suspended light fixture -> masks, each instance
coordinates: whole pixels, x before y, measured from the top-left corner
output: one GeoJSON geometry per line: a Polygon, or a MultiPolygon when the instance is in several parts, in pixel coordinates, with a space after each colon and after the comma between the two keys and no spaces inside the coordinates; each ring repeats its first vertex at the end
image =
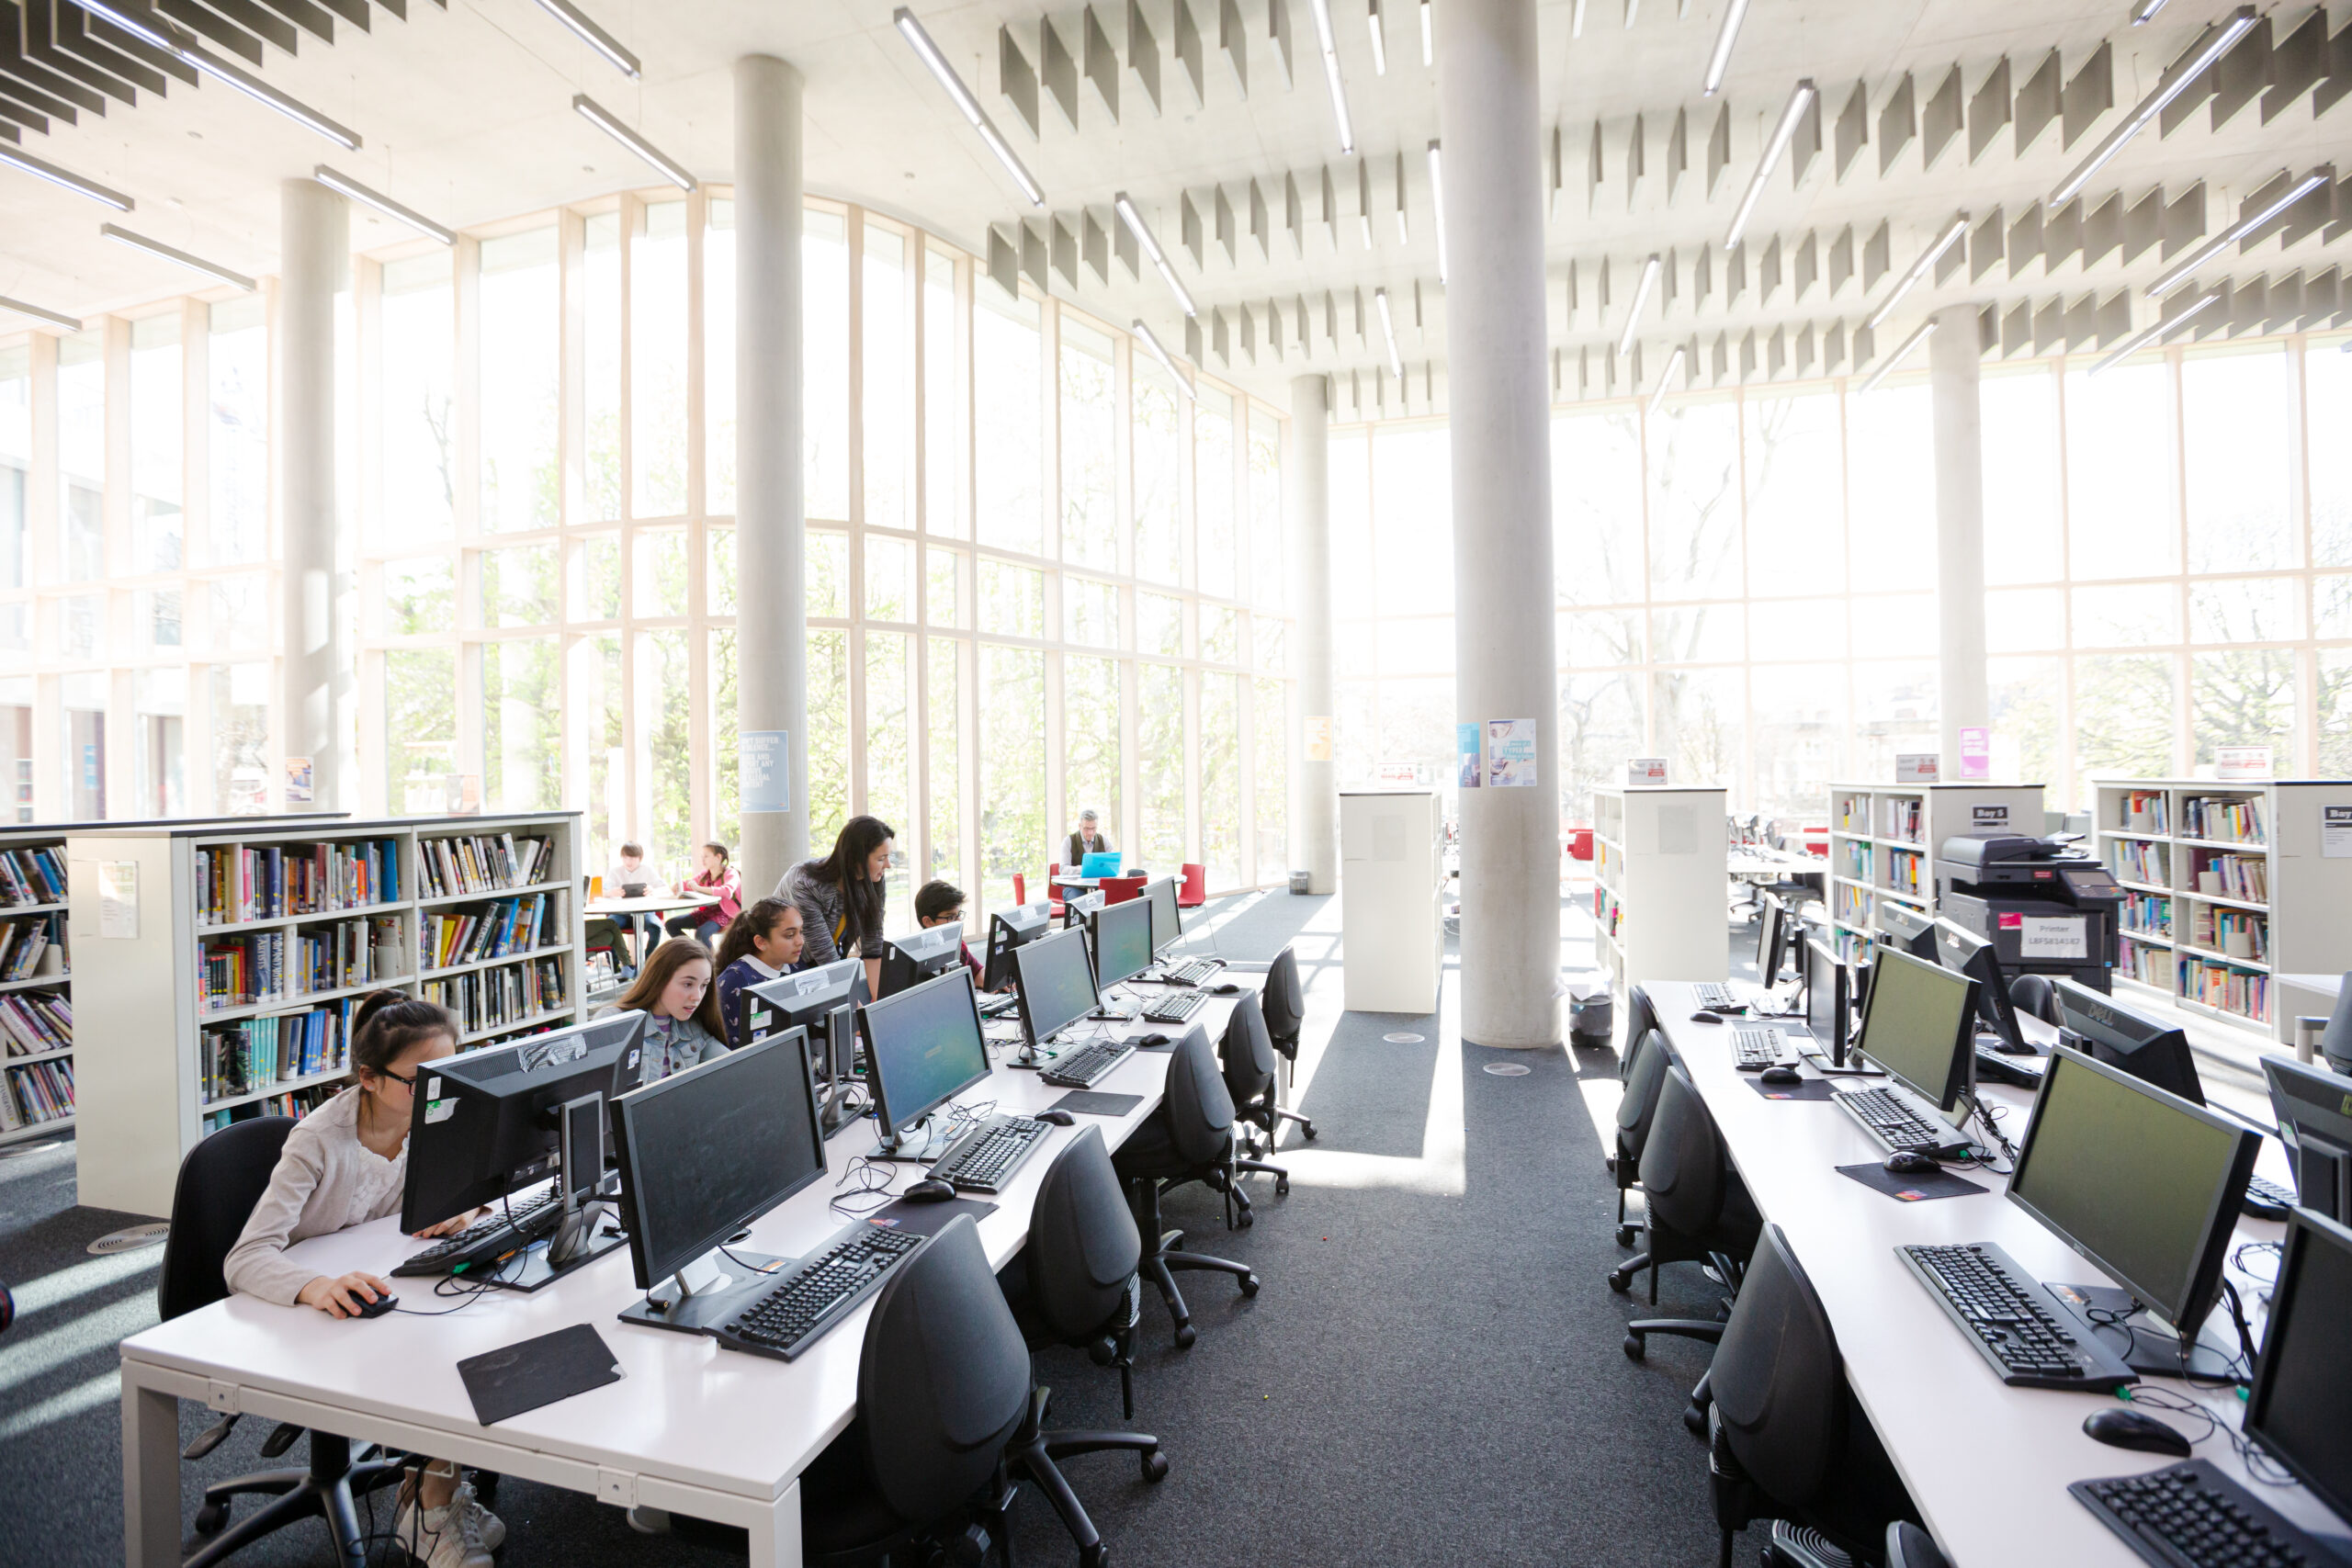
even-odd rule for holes
{"type": "Polygon", "coordinates": [[[130,211],[135,205],[131,198],[19,150],[12,144],[0,143],[0,163],[120,211],[130,211]]]}
{"type": "Polygon", "coordinates": [[[255,279],[143,235],[107,223],[101,226],[101,235],[116,243],[201,273],[247,292],[253,292],[258,286],[255,279]]]}
{"type": "Polygon", "coordinates": [[[662,152],[594,101],[583,94],[573,96],[572,106],[575,110],[639,158],[656,169],[679,188],[690,193],[697,188],[697,181],[684,167],[662,152]]]}
{"type": "Polygon", "coordinates": [[[2306,196],[2333,183],[2333,166],[2323,166],[2308,173],[2284,194],[2257,213],[2247,215],[2165,272],[2146,291],[2153,297],[2163,297],[2191,278],[2196,271],[2218,256],[2231,245],[2239,243],[2306,196]]]}
{"type": "Polygon", "coordinates": [[[1797,82],[1761,156],[1757,168],[1737,206],[1726,240],[1726,251],[1736,249],[1770,173],[1792,138],[1798,125],[1815,96],[1815,85],[1809,77],[1797,82]]]}
{"type": "Polygon", "coordinates": [[[1045,194],[910,10],[902,6],[893,13],[894,25],[947,94],[958,110],[1010,175],[1034,208],[1045,208],[1045,194]]]}
{"type": "Polygon", "coordinates": [[[1970,216],[1962,212],[1954,216],[1946,228],[1922,253],[1886,298],[1866,319],[1864,325],[1873,332],[1914,286],[1918,283],[1934,265],[1965,232],[1970,216]]]}
{"type": "Polygon", "coordinates": [[[1337,54],[1335,39],[1329,10],[1329,0],[1309,0],[1332,109],[1336,120],[1342,155],[1354,152],[1354,138],[1337,54]]]}
{"type": "Polygon", "coordinates": [[[2112,367],[2142,349],[2164,342],[2192,318],[2217,303],[2222,298],[2218,290],[2213,290],[2132,336],[2116,349],[2093,366],[2090,374],[2096,375],[2112,367]]]}
{"type": "Polygon", "coordinates": [[[1185,315],[1189,318],[1198,315],[1194,300],[1179,278],[1128,193],[1122,191],[1114,195],[1114,209],[1167,285],[1185,315]]]}
{"type": "Polygon", "coordinates": [[[1860,393],[1866,394],[1873,390],[1921,344],[1936,331],[1937,318],[1929,317],[1889,355],[1884,357],[1859,389],[1860,393]]]}
{"type": "MultiPolygon", "coordinates": [[[[2054,209],[2072,199],[2128,141],[2157,118],[2160,112],[2221,58],[2258,20],[2254,6],[2242,6],[2228,17],[2209,27],[2189,53],[2169,69],[2120,125],[2113,129],[2051,195],[2048,206],[2054,209]]],[[[2147,18],[2135,15],[2134,25],[2147,18]]]]}
{"type": "Polygon", "coordinates": [[[313,178],[320,184],[435,239],[445,245],[452,245],[457,236],[454,231],[386,196],[355,181],[324,164],[314,167],[313,178]]]}
{"type": "Polygon", "coordinates": [[[1166,371],[1188,401],[1196,400],[1193,388],[1167,350],[1148,326],[1138,317],[1133,321],[1131,330],[1145,344],[1153,356],[1166,371]]]}

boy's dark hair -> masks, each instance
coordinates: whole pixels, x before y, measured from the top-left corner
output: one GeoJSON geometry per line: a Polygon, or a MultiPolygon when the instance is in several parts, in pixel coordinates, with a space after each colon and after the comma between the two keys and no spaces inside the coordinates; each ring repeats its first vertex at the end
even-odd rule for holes
{"type": "Polygon", "coordinates": [[[643,859],[643,851],[640,845],[633,841],[628,841],[620,844],[618,853],[621,858],[643,859]]]}
{"type": "Polygon", "coordinates": [[[924,885],[915,895],[914,908],[920,922],[938,918],[962,907],[966,901],[964,892],[944,880],[933,880],[924,885]]]}

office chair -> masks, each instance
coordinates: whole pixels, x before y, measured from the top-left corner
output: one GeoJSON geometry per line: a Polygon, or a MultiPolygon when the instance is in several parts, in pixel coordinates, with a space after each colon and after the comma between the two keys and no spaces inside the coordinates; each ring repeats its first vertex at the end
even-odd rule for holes
{"type": "MultiPolygon", "coordinates": [[[[1059,863],[1049,864],[1048,882],[1048,917],[1054,920],[1063,919],[1066,911],[1064,902],[1056,895],[1052,879],[1059,874],[1059,863]]],[[[1024,906],[1028,903],[1025,891],[1025,874],[1016,872],[1012,875],[1015,906],[1024,906]]]]}
{"type": "Polygon", "coordinates": [[[2015,976],[2008,983],[2008,994],[2014,1009],[2030,1014],[2053,1026],[2063,1024],[2063,1017],[2053,982],[2049,976],[2035,974],[2015,976]]]}
{"type": "Polygon", "coordinates": [[[1128,901],[1137,897],[1149,878],[1138,873],[1125,875],[1103,878],[1099,886],[1106,904],[1128,901]]]}
{"type": "MultiPolygon", "coordinates": [[[[289,1117],[261,1117],[234,1123],[202,1139],[186,1155],[178,1173],[157,1291],[159,1317],[165,1322],[228,1297],[222,1266],[268,1183],[294,1122],[289,1117]]],[[[198,1536],[213,1537],[187,1559],[186,1568],[204,1568],[293,1523],[322,1516],[342,1563],[361,1563],[368,1547],[355,1507],[355,1498],[400,1481],[406,1458],[364,1444],[356,1456],[351,1438],[312,1430],[307,1466],[246,1474],[208,1487],[194,1523],[198,1536]],[[259,1511],[230,1526],[232,1500],[242,1494],[269,1497],[259,1511]]],[[[199,1435],[183,1451],[183,1460],[198,1461],[220,1446],[240,1420],[232,1413],[199,1435]]],[[[292,1423],[279,1423],[262,1445],[263,1457],[276,1460],[306,1430],[292,1423]]]]}
{"type": "Polygon", "coordinates": [[[1226,1086],[1239,1126],[1250,1128],[1234,1163],[1237,1174],[1228,1192],[1239,1203],[1239,1228],[1247,1228],[1254,1220],[1238,1172],[1273,1174],[1277,1196],[1288,1194],[1289,1172],[1260,1156],[1272,1154],[1282,1114],[1278,1101],[1277,1058],[1256,996],[1246,991],[1237,998],[1225,1029],[1220,1052],[1226,1086]],[[1254,1134],[1261,1132],[1266,1136],[1261,1149],[1254,1134]]]}
{"type": "Polygon", "coordinates": [[[1709,1419],[1711,1489],[1724,1568],[1733,1562],[1735,1535],[1758,1519],[1774,1520],[1762,1562],[1776,1568],[1821,1568],[1869,1559],[1892,1521],[1917,1517],[1898,1477],[1851,1393],[1826,1311],[1778,1226],[1763,1229],[1742,1291],[1724,1331],[1712,1370],[1716,1399],[1709,1419]]]}
{"type": "MultiPolygon", "coordinates": [[[[1616,1118],[1615,1151],[1607,1163],[1618,1190],[1617,1245],[1629,1247],[1634,1244],[1635,1229],[1626,1219],[1626,1194],[1638,1186],[1640,1164],[1671,1059],[1663,1032],[1654,1028],[1643,1034],[1630,1052],[1616,1118]]],[[[1647,1255],[1640,1255],[1622,1266],[1629,1284],[1633,1274],[1648,1266],[1647,1255]]]]}
{"type": "Polygon", "coordinates": [[[1207,902],[1205,888],[1205,865],[1201,863],[1182,863],[1181,866],[1182,878],[1178,893],[1179,909],[1202,908],[1207,902]]]}
{"type": "Polygon", "coordinates": [[[1188,1308],[1176,1284],[1173,1273],[1189,1269],[1223,1272],[1235,1276],[1244,1297],[1255,1297],[1261,1284],[1247,1265],[1177,1249],[1183,1233],[1162,1230],[1161,1196],[1165,1190],[1198,1179],[1222,1193],[1233,1185],[1232,1163],[1235,1157],[1234,1109],[1204,1027],[1194,1023],[1180,1040],[1170,1060],[1162,1105],[1138,1127],[1114,1156],[1114,1169],[1128,1185],[1139,1228],[1148,1246],[1141,1263],[1159,1290],[1175,1324],[1175,1345],[1187,1349],[1196,1341],[1188,1308]]]}
{"type": "MultiPolygon", "coordinates": [[[[1267,978],[1259,998],[1267,1031],[1277,1054],[1283,1059],[1285,1086],[1295,1083],[1295,1061],[1300,1049],[1304,1018],[1304,996],[1294,949],[1286,945],[1269,965],[1267,978]]],[[[1277,1118],[1297,1123],[1306,1138],[1312,1141],[1317,1134],[1312,1119],[1277,1105],[1277,1118]]]]}
{"type": "Polygon", "coordinates": [[[1897,1520],[1888,1525],[1885,1540],[1886,1568],[1951,1568],[1949,1562],[1928,1532],[1920,1527],[1906,1520],[1897,1520]]]}
{"type": "Polygon", "coordinates": [[[1059,1152],[1039,1184],[1025,1248],[998,1277],[1030,1348],[1050,1343],[1086,1348],[1097,1364],[1119,1371],[1125,1418],[1134,1418],[1132,1371],[1134,1335],[1139,1317],[1141,1237],[1098,1127],[1089,1124],[1059,1152]]]}
{"type": "MultiPolygon", "coordinates": [[[[1655,1004],[1644,986],[1637,984],[1630,987],[1622,1038],[1628,1042],[1637,1042],[1648,1032],[1659,1027],[1655,1004]]],[[[1621,1082],[1631,1067],[1631,1052],[1621,1055],[1621,1082]]]]}

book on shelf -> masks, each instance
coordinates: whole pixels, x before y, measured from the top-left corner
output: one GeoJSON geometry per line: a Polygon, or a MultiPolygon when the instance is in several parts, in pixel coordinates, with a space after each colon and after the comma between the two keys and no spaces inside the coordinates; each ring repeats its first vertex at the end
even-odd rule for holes
{"type": "Polygon", "coordinates": [[[2168,836],[2168,799],[2163,791],[2130,791],[2120,800],[2120,827],[2122,830],[2168,836]]]}
{"type": "Polygon", "coordinates": [[[199,1097],[207,1102],[254,1093],[277,1084],[341,1070],[347,1066],[352,1019],[360,998],[345,998],[337,1002],[299,1011],[266,1015],[202,1029],[199,1051],[199,1097]]]}
{"type": "Polygon", "coordinates": [[[2237,968],[2218,961],[2210,961],[2186,954],[2178,960],[2179,995],[2213,1009],[2261,1021],[2267,1018],[2267,976],[2237,968]]]}
{"type": "Polygon", "coordinates": [[[2183,801],[2183,829],[2186,837],[2259,845],[2267,842],[2264,803],[2260,796],[2245,797],[2188,796],[2183,801]]]}
{"type": "Polygon", "coordinates": [[[67,967],[64,927],[62,917],[55,914],[0,920],[0,981],[13,982],[51,973],[62,979],[67,967]]]}
{"type": "Polygon", "coordinates": [[[397,915],[357,919],[297,931],[294,945],[294,991],[299,994],[334,990],[402,976],[407,972],[401,919],[397,915]]]}
{"type": "Polygon", "coordinates": [[[550,957],[425,982],[422,988],[425,998],[447,1009],[458,1019],[462,1032],[470,1033],[525,1021],[570,1004],[561,963],[550,957]]]}
{"type": "Polygon", "coordinates": [[[236,1106],[204,1112],[201,1123],[203,1133],[208,1135],[237,1122],[269,1116],[285,1116],[299,1120],[343,1091],[343,1085],[331,1083],[311,1086],[249,1100],[236,1106]]]}
{"type": "Polygon", "coordinates": [[[417,840],[420,884],[424,897],[497,892],[529,886],[539,880],[551,860],[551,842],[544,837],[517,838],[511,832],[496,832],[417,840]]]}
{"type": "Polygon", "coordinates": [[[28,991],[0,998],[0,1054],[8,1056],[39,1055],[73,1047],[72,1007],[66,996],[28,991]]]}
{"type": "Polygon", "coordinates": [[[1920,840],[1924,832],[1925,807],[1922,801],[1892,797],[1883,802],[1883,830],[1888,836],[1915,842],[1920,840]]]}
{"type": "Polygon", "coordinates": [[[2206,852],[2192,862],[2197,892],[2259,903],[2267,903],[2267,864],[2266,857],[2243,855],[2228,852],[2206,852]]]}
{"type": "Polygon", "coordinates": [[[61,850],[53,847],[16,849],[0,852],[0,899],[12,906],[62,903],[67,896],[67,877],[61,850]]]}
{"type": "Polygon", "coordinates": [[[2172,934],[2172,900],[2170,896],[2127,890],[2124,894],[2121,906],[2121,920],[2127,934],[2143,934],[2169,938],[2172,934]]]}
{"type": "Polygon", "coordinates": [[[398,845],[394,840],[370,840],[346,843],[327,842],[223,846],[195,851],[199,925],[214,925],[337,911],[401,900],[398,845]]]}
{"type": "Polygon", "coordinates": [[[2188,940],[2192,945],[2234,957],[2260,962],[2267,959],[2267,919],[2255,912],[2191,902],[2188,940]]]}
{"type": "Polygon", "coordinates": [[[1896,850],[1890,852],[1889,866],[1889,886],[1894,890],[1918,896],[1922,891],[1921,867],[1924,857],[1919,852],[1896,850]]]}
{"type": "Polygon", "coordinates": [[[71,1061],[61,1059],[6,1068],[5,1092],[0,1092],[0,1132],[11,1131],[72,1117],[74,1113],[74,1089],[71,1061]]]}
{"type": "Polygon", "coordinates": [[[2142,946],[2128,940],[2120,943],[2116,969],[2120,976],[2156,987],[2164,987],[2166,984],[2165,965],[2170,956],[2165,950],[2142,946]]]}
{"type": "Polygon", "coordinates": [[[2109,869],[2119,880],[2159,886],[2170,886],[2167,848],[2164,845],[2128,840],[2110,844],[2109,869]]]}
{"type": "Polygon", "coordinates": [[[539,894],[522,898],[499,900],[482,909],[425,916],[421,921],[422,947],[427,956],[426,968],[445,968],[482,960],[530,953],[546,944],[561,942],[564,939],[559,921],[552,917],[548,895],[539,894]]]}

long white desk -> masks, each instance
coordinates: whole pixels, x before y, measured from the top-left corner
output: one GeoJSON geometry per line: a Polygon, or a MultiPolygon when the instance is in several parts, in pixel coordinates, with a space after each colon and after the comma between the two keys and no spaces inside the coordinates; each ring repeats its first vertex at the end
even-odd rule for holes
{"type": "MultiPolygon", "coordinates": [[[[1733,1066],[1729,1026],[1691,1021],[1697,999],[1688,983],[1651,982],[1645,986],[1670,1043],[1709,1106],[1735,1164],[1766,1220],[1782,1228],[1833,1323],[1849,1382],[1930,1529],[1956,1568],[1998,1568],[2028,1561],[2086,1568],[2126,1568],[2141,1560],[2064,1489],[2074,1480],[2136,1473],[2177,1462],[2165,1456],[2103,1446],[2081,1431],[2084,1416],[2114,1403],[2108,1395],[2008,1388],[1894,1254],[1899,1245],[1995,1242],[2039,1280],[2109,1284],[2110,1280],[2004,1196],[2005,1179],[1984,1170],[1955,1170],[1987,1190],[1983,1194],[1906,1203],[1881,1195],[1834,1168],[1883,1159],[1883,1151],[1831,1102],[1765,1100],[1733,1066]]],[[[2256,1496],[2300,1524],[2324,1533],[2342,1529],[2304,1488],[2248,1484],[2256,1496]]],[[[2021,1135],[2032,1097],[2025,1090],[1987,1083],[1983,1099],[2009,1108],[2001,1127],[2013,1143],[2021,1135]]],[[[2155,1384],[2205,1404],[2234,1429],[2242,1408],[2238,1399],[2164,1378],[2155,1384]]],[[[2248,1477],[2228,1440],[2217,1433],[2194,1450],[2244,1483],[2248,1477]]],[[[2263,1283],[2231,1268],[2260,1343],[2263,1283]]],[[[2238,1242],[2280,1239],[2284,1224],[2240,1219],[2238,1242]]],[[[2266,1139],[2260,1172],[2291,1187],[2281,1150],[2266,1139]]],[[[1802,1021],[1780,1020],[1778,1026],[1803,1034],[1802,1021]]],[[[2194,1427],[2188,1418],[2158,1415],[2177,1427],[2194,1427]]]]}
{"type": "MultiPolygon", "coordinates": [[[[533,1294],[492,1290],[441,1317],[396,1313],[372,1320],[334,1320],[316,1311],[235,1296],[127,1339],[121,1348],[126,1561],[135,1568],[165,1568],[182,1558],[179,1399],[389,1445],[593,1495],[615,1506],[646,1505],[748,1529],[752,1568],[797,1568],[802,1559],[797,1475],[854,1416],[859,1359],[870,1300],[792,1363],[727,1350],[704,1337],[622,1324],[616,1314],[642,1297],[624,1247],[533,1294]],[[594,1326],[626,1370],[622,1381],[485,1427],[479,1424],[456,1366],[461,1359],[583,1322],[594,1326]]],[[[1000,1268],[1023,1247],[1038,1185],[1063,1145],[1091,1122],[1115,1150],[1160,1103],[1170,1054],[1139,1051],[1093,1088],[1143,1098],[1125,1117],[1080,1117],[1032,1155],[977,1227],[992,1267],[1000,1268]]],[[[874,1122],[862,1119],[828,1140],[828,1174],[752,1224],[747,1250],[803,1257],[849,1221],[828,1207],[847,1161],[876,1147],[874,1122]]],[[[329,1276],[363,1269],[381,1273],[419,1247],[389,1219],[300,1244],[290,1252],[329,1276]]],[[[989,1077],[958,1099],[1006,1111],[1041,1111],[1067,1091],[1008,1063],[1018,1052],[991,1050],[1000,1059],[989,1077]]],[[[430,1278],[394,1280],[402,1309],[440,1313],[458,1304],[435,1297],[430,1278]]],[[[1217,1038],[1234,1004],[1214,997],[1194,1019],[1217,1038]]],[[[910,1164],[893,1184],[900,1192],[922,1174],[910,1164]]]]}

